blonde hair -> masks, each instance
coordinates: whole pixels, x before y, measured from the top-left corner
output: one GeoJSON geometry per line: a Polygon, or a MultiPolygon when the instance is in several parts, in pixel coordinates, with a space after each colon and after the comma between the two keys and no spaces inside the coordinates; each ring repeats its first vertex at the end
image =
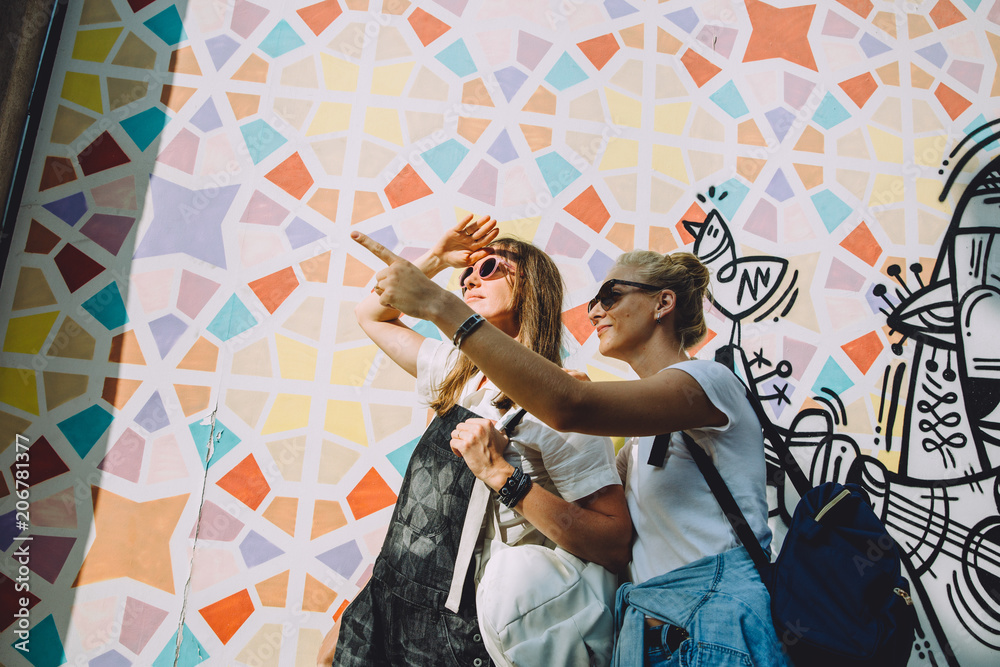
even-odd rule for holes
{"type": "MultiPolygon", "coordinates": [[[[505,277],[511,285],[511,307],[519,328],[517,340],[545,358],[561,366],[562,309],[564,289],[561,274],[552,259],[544,252],[530,243],[511,237],[495,239],[489,246],[497,255],[511,260],[517,269],[505,277]]],[[[465,355],[460,353],[458,362],[435,390],[435,398],[429,406],[442,416],[460,401],[463,388],[479,370],[465,355]]],[[[502,410],[510,409],[514,402],[502,393],[493,403],[502,410]]]]}
{"type": "Polygon", "coordinates": [[[674,311],[674,327],[682,348],[686,350],[700,342],[707,333],[703,304],[705,299],[712,301],[710,286],[710,271],[695,254],[681,252],[665,255],[646,250],[633,250],[618,257],[616,265],[633,269],[639,282],[648,283],[662,289],[669,289],[674,292],[676,300],[674,311]]]}

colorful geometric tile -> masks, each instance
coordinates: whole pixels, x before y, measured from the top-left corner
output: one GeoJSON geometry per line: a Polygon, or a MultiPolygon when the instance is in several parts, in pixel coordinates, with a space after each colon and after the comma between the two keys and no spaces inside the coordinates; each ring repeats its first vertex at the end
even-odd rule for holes
{"type": "Polygon", "coordinates": [[[202,663],[210,658],[210,654],[185,623],[181,630],[175,631],[164,647],[153,662],[151,667],[193,667],[202,663]]]}
{"type": "Polygon", "coordinates": [[[225,645],[254,612],[254,605],[247,590],[243,590],[202,608],[198,611],[209,626],[221,641],[225,645]]]}
{"type": "Polygon", "coordinates": [[[59,315],[58,311],[47,312],[21,317],[9,318],[3,344],[3,351],[7,352],[34,355],[39,353],[51,329],[59,315]]]}
{"type": "Polygon", "coordinates": [[[168,116],[157,107],[153,107],[121,121],[121,126],[141,151],[145,151],[161,133],[169,120],[168,116]]]}
{"type": "MultiPolygon", "coordinates": [[[[271,490],[258,465],[253,455],[249,455],[222,477],[216,484],[221,488],[253,510],[257,509],[271,490]]],[[[251,530],[251,535],[255,534],[251,530]]],[[[251,539],[249,534],[247,539],[251,539]]]]}
{"type": "Polygon", "coordinates": [[[77,175],[72,162],[69,158],[52,156],[46,156],[40,181],[39,190],[40,192],[77,180],[77,175]]]}
{"type": "Polygon", "coordinates": [[[295,527],[297,516],[298,498],[290,497],[275,497],[267,508],[262,514],[264,518],[289,535],[294,537],[295,533],[295,527]]]}
{"type": "Polygon", "coordinates": [[[442,182],[447,182],[465,157],[469,153],[469,149],[454,139],[449,139],[439,145],[429,149],[421,154],[421,158],[426,162],[442,182]]]}
{"type": "Polygon", "coordinates": [[[779,58],[815,71],[817,67],[808,38],[808,34],[816,5],[810,5],[778,9],[759,0],[747,0],[746,6],[753,29],[742,62],[751,62],[775,58],[779,58]]]}
{"type": "Polygon", "coordinates": [[[734,82],[729,81],[712,94],[709,98],[734,119],[745,115],[749,113],[749,109],[740,94],[734,82]]]}
{"type": "Polygon", "coordinates": [[[477,68],[474,61],[465,44],[464,40],[459,39],[436,55],[436,59],[442,63],[458,77],[463,78],[476,72],[477,68]]]}
{"type": "Polygon", "coordinates": [[[285,138],[263,120],[257,120],[240,127],[245,143],[255,164],[259,164],[265,158],[287,142],[285,138]]]}
{"type": "Polygon", "coordinates": [[[55,584],[73,548],[76,544],[77,538],[71,537],[48,535],[34,535],[31,544],[34,552],[30,561],[30,567],[33,572],[51,584],[55,584]]]}
{"type": "Polygon", "coordinates": [[[260,50],[267,54],[272,58],[277,58],[306,44],[303,40],[285,20],[281,20],[264,39],[259,46],[260,50]]]}
{"type": "Polygon", "coordinates": [[[117,255],[136,220],[131,217],[99,213],[95,213],[81,228],[81,232],[86,236],[113,255],[117,255]]]}
{"type": "Polygon", "coordinates": [[[140,654],[167,616],[169,612],[130,596],[126,599],[119,640],[122,645],[136,654],[140,654]]]}
{"type": "Polygon", "coordinates": [[[720,72],[722,69],[690,48],[682,56],[680,60],[696,85],[700,89],[720,72]]]}
{"type": "Polygon", "coordinates": [[[310,30],[317,36],[321,34],[342,14],[342,10],[339,4],[336,0],[323,0],[315,4],[297,10],[297,13],[310,30]]]}
{"type": "Polygon", "coordinates": [[[105,472],[118,476],[134,483],[138,482],[141,469],[145,443],[144,438],[128,427],[111,448],[97,467],[105,472]]]}
{"type": "Polygon", "coordinates": [[[61,93],[63,99],[77,104],[99,114],[103,114],[103,105],[100,79],[97,75],[72,72],[66,72],[61,93]]]}
{"type": "Polygon", "coordinates": [[[297,151],[265,175],[267,179],[296,199],[301,199],[312,186],[314,181],[298,152],[297,151]]]}
{"type": "Polygon", "coordinates": [[[205,43],[214,66],[217,71],[220,70],[239,48],[240,43],[228,35],[222,34],[207,39],[205,43]]]}
{"type": "Polygon", "coordinates": [[[263,7],[253,3],[248,0],[235,0],[232,13],[231,26],[234,33],[246,39],[261,23],[268,14],[268,10],[263,7]]]}
{"type": "Polygon", "coordinates": [[[43,204],[44,208],[71,226],[75,225],[83,216],[88,210],[85,195],[81,192],[69,196],[58,200],[43,204]]]}
{"type": "Polygon", "coordinates": [[[535,161],[553,197],[557,195],[579,177],[581,173],[566,160],[556,152],[537,157],[535,161]]]}
{"type": "Polygon", "coordinates": [[[529,76],[516,67],[511,66],[495,72],[495,77],[504,95],[505,99],[509,102],[514,96],[529,76]]]}
{"type": "Polygon", "coordinates": [[[352,541],[320,554],[316,558],[345,579],[349,579],[361,564],[363,560],[363,556],[361,551],[356,542],[352,541]]]}
{"type": "Polygon", "coordinates": [[[545,77],[545,82],[552,86],[558,91],[562,91],[586,80],[588,76],[579,66],[568,53],[563,53],[562,55],[545,77]]]}
{"type": "Polygon", "coordinates": [[[251,568],[266,562],[285,553],[284,551],[251,529],[240,545],[240,552],[248,568],[251,568]]]}
{"type": "Polygon", "coordinates": [[[112,330],[125,325],[129,320],[123,299],[116,283],[112,282],[82,303],[82,307],[107,329],[112,330]]]}
{"type": "Polygon", "coordinates": [[[183,21],[175,4],[171,5],[159,13],[144,22],[145,26],[168,45],[175,46],[178,42],[188,39],[184,30],[183,21]]]}
{"type": "Polygon", "coordinates": [[[407,20],[423,46],[427,46],[449,30],[450,26],[427,12],[418,6],[410,15],[407,20]]]}
{"type": "Polygon", "coordinates": [[[19,641],[12,643],[13,647],[19,652],[24,659],[35,667],[53,667],[67,663],[65,651],[53,616],[50,614],[41,621],[33,625],[28,631],[27,640],[23,644],[19,641]],[[22,649],[29,646],[29,650],[22,649]]]}
{"type": "Polygon", "coordinates": [[[174,594],[174,588],[169,543],[188,498],[187,494],[141,502],[136,502],[92,485],[95,539],[88,552],[73,586],[77,587],[123,577],[127,577],[170,594],[174,594]]]}

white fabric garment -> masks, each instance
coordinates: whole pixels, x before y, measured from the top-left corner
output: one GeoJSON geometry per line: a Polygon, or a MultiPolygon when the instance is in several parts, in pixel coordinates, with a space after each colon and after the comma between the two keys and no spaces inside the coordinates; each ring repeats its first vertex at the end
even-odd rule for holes
{"type": "MultiPolygon", "coordinates": [[[[629,448],[628,474],[625,490],[636,536],[633,546],[629,574],[633,583],[640,583],[707,556],[718,554],[738,546],[737,536],[677,432],[672,434],[665,464],[660,468],[647,464],[654,436],[631,439],[623,446],[629,448]]],[[[678,363],[669,368],[683,371],[695,379],[705,391],[710,402],[727,416],[727,424],[720,426],[688,430],[693,439],[708,452],[761,544],[767,550],[772,538],[767,522],[766,468],[762,433],[743,386],[729,369],[714,361],[696,360],[678,363]]]]}
{"type": "MultiPolygon", "coordinates": [[[[609,438],[554,431],[528,413],[522,420],[504,454],[505,459],[531,476],[533,482],[571,502],[584,498],[607,486],[622,484],[615,468],[613,446],[609,438]]],[[[497,527],[483,515],[477,519],[470,512],[465,524],[476,539],[476,582],[480,579],[490,555],[489,542],[498,538],[507,545],[540,544],[551,548],[556,546],[519,514],[499,503],[493,498],[492,503],[498,517],[497,527]]],[[[421,344],[417,360],[417,393],[422,402],[429,404],[441,382],[457,361],[460,352],[449,343],[429,338],[421,344]]],[[[503,414],[491,403],[501,393],[489,379],[479,388],[484,376],[478,372],[465,387],[459,404],[486,419],[498,420],[503,414]]],[[[466,569],[457,561],[449,599],[460,597],[466,569]]],[[[463,534],[462,545],[468,544],[467,536],[463,534]]]]}

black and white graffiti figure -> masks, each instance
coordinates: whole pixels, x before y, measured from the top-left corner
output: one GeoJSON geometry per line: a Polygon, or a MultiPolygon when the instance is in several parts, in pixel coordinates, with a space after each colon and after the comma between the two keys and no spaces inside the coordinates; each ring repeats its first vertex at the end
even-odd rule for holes
{"type": "MultiPolygon", "coordinates": [[[[943,657],[949,665],[997,664],[1000,659],[1000,505],[1000,349],[994,340],[1000,330],[1000,158],[994,158],[972,178],[959,199],[928,284],[920,283],[920,265],[909,267],[917,276],[918,289],[910,291],[898,267],[888,273],[899,285],[891,291],[879,285],[874,293],[888,304],[887,325],[914,342],[912,361],[885,371],[881,430],[887,451],[899,450],[899,468],[891,473],[868,456],[858,460],[855,471],[882,513],[884,521],[908,557],[911,578],[943,657]],[[894,433],[902,433],[899,443],[894,442],[894,433]]],[[[970,133],[948,157],[958,156],[939,199],[943,202],[973,156],[997,141],[996,120],[970,133]]],[[[902,354],[900,343],[893,351],[902,354]]]]}
{"type": "MultiPolygon", "coordinates": [[[[1000,347],[992,343],[1000,327],[1000,157],[977,173],[961,196],[927,285],[922,284],[920,264],[907,267],[915,274],[916,290],[908,286],[901,266],[886,271],[896,283],[891,290],[879,284],[873,293],[886,303],[887,324],[902,338],[891,347],[900,358],[885,369],[873,445],[899,457],[898,468],[889,471],[877,457],[864,454],[852,437],[834,432],[846,419],[846,410],[834,391],[813,398],[824,407],[799,410],[788,427],[776,426],[814,485],[830,480],[859,482],[868,492],[877,511],[901,548],[917,603],[920,620],[910,665],[965,667],[1000,664],[1000,395],[1000,347]]],[[[783,316],[795,305],[795,274],[787,280],[787,261],[774,257],[738,258],[732,233],[717,210],[711,210],[704,222],[684,224],[695,237],[694,251],[716,273],[716,307],[732,320],[733,334],[720,353],[763,402],[790,403],[780,379],[792,375],[788,361],[771,362],[762,352],[742,350],[740,326],[752,315],[758,323],[784,303],[783,316]],[[789,283],[776,300],[783,276],[789,283]]],[[[776,480],[771,511],[779,537],[797,498],[781,482],[778,458],[768,451],[769,480],[776,480]]],[[[973,155],[1000,139],[989,127],[1000,124],[997,120],[972,133],[951,153],[953,158],[978,135],[981,139],[957,160],[941,196],[942,202],[973,155]]],[[[873,544],[871,557],[878,558],[879,546],[873,544]]]]}

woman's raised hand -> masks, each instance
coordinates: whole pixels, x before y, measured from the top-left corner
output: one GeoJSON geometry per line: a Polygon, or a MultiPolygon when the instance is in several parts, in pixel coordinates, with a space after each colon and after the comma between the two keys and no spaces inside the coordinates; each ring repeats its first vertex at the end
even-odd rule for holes
{"type": "Polygon", "coordinates": [[[487,215],[474,219],[473,215],[469,214],[454,227],[447,231],[429,251],[433,255],[446,266],[454,268],[460,268],[470,266],[489,254],[485,246],[497,237],[499,233],[496,220],[487,215]]]}
{"type": "Polygon", "coordinates": [[[376,284],[374,290],[379,297],[379,302],[382,306],[392,308],[419,319],[429,319],[433,310],[432,306],[435,296],[449,294],[437,285],[413,264],[397,255],[361,232],[353,231],[350,237],[363,246],[388,265],[376,274],[376,284]]]}

